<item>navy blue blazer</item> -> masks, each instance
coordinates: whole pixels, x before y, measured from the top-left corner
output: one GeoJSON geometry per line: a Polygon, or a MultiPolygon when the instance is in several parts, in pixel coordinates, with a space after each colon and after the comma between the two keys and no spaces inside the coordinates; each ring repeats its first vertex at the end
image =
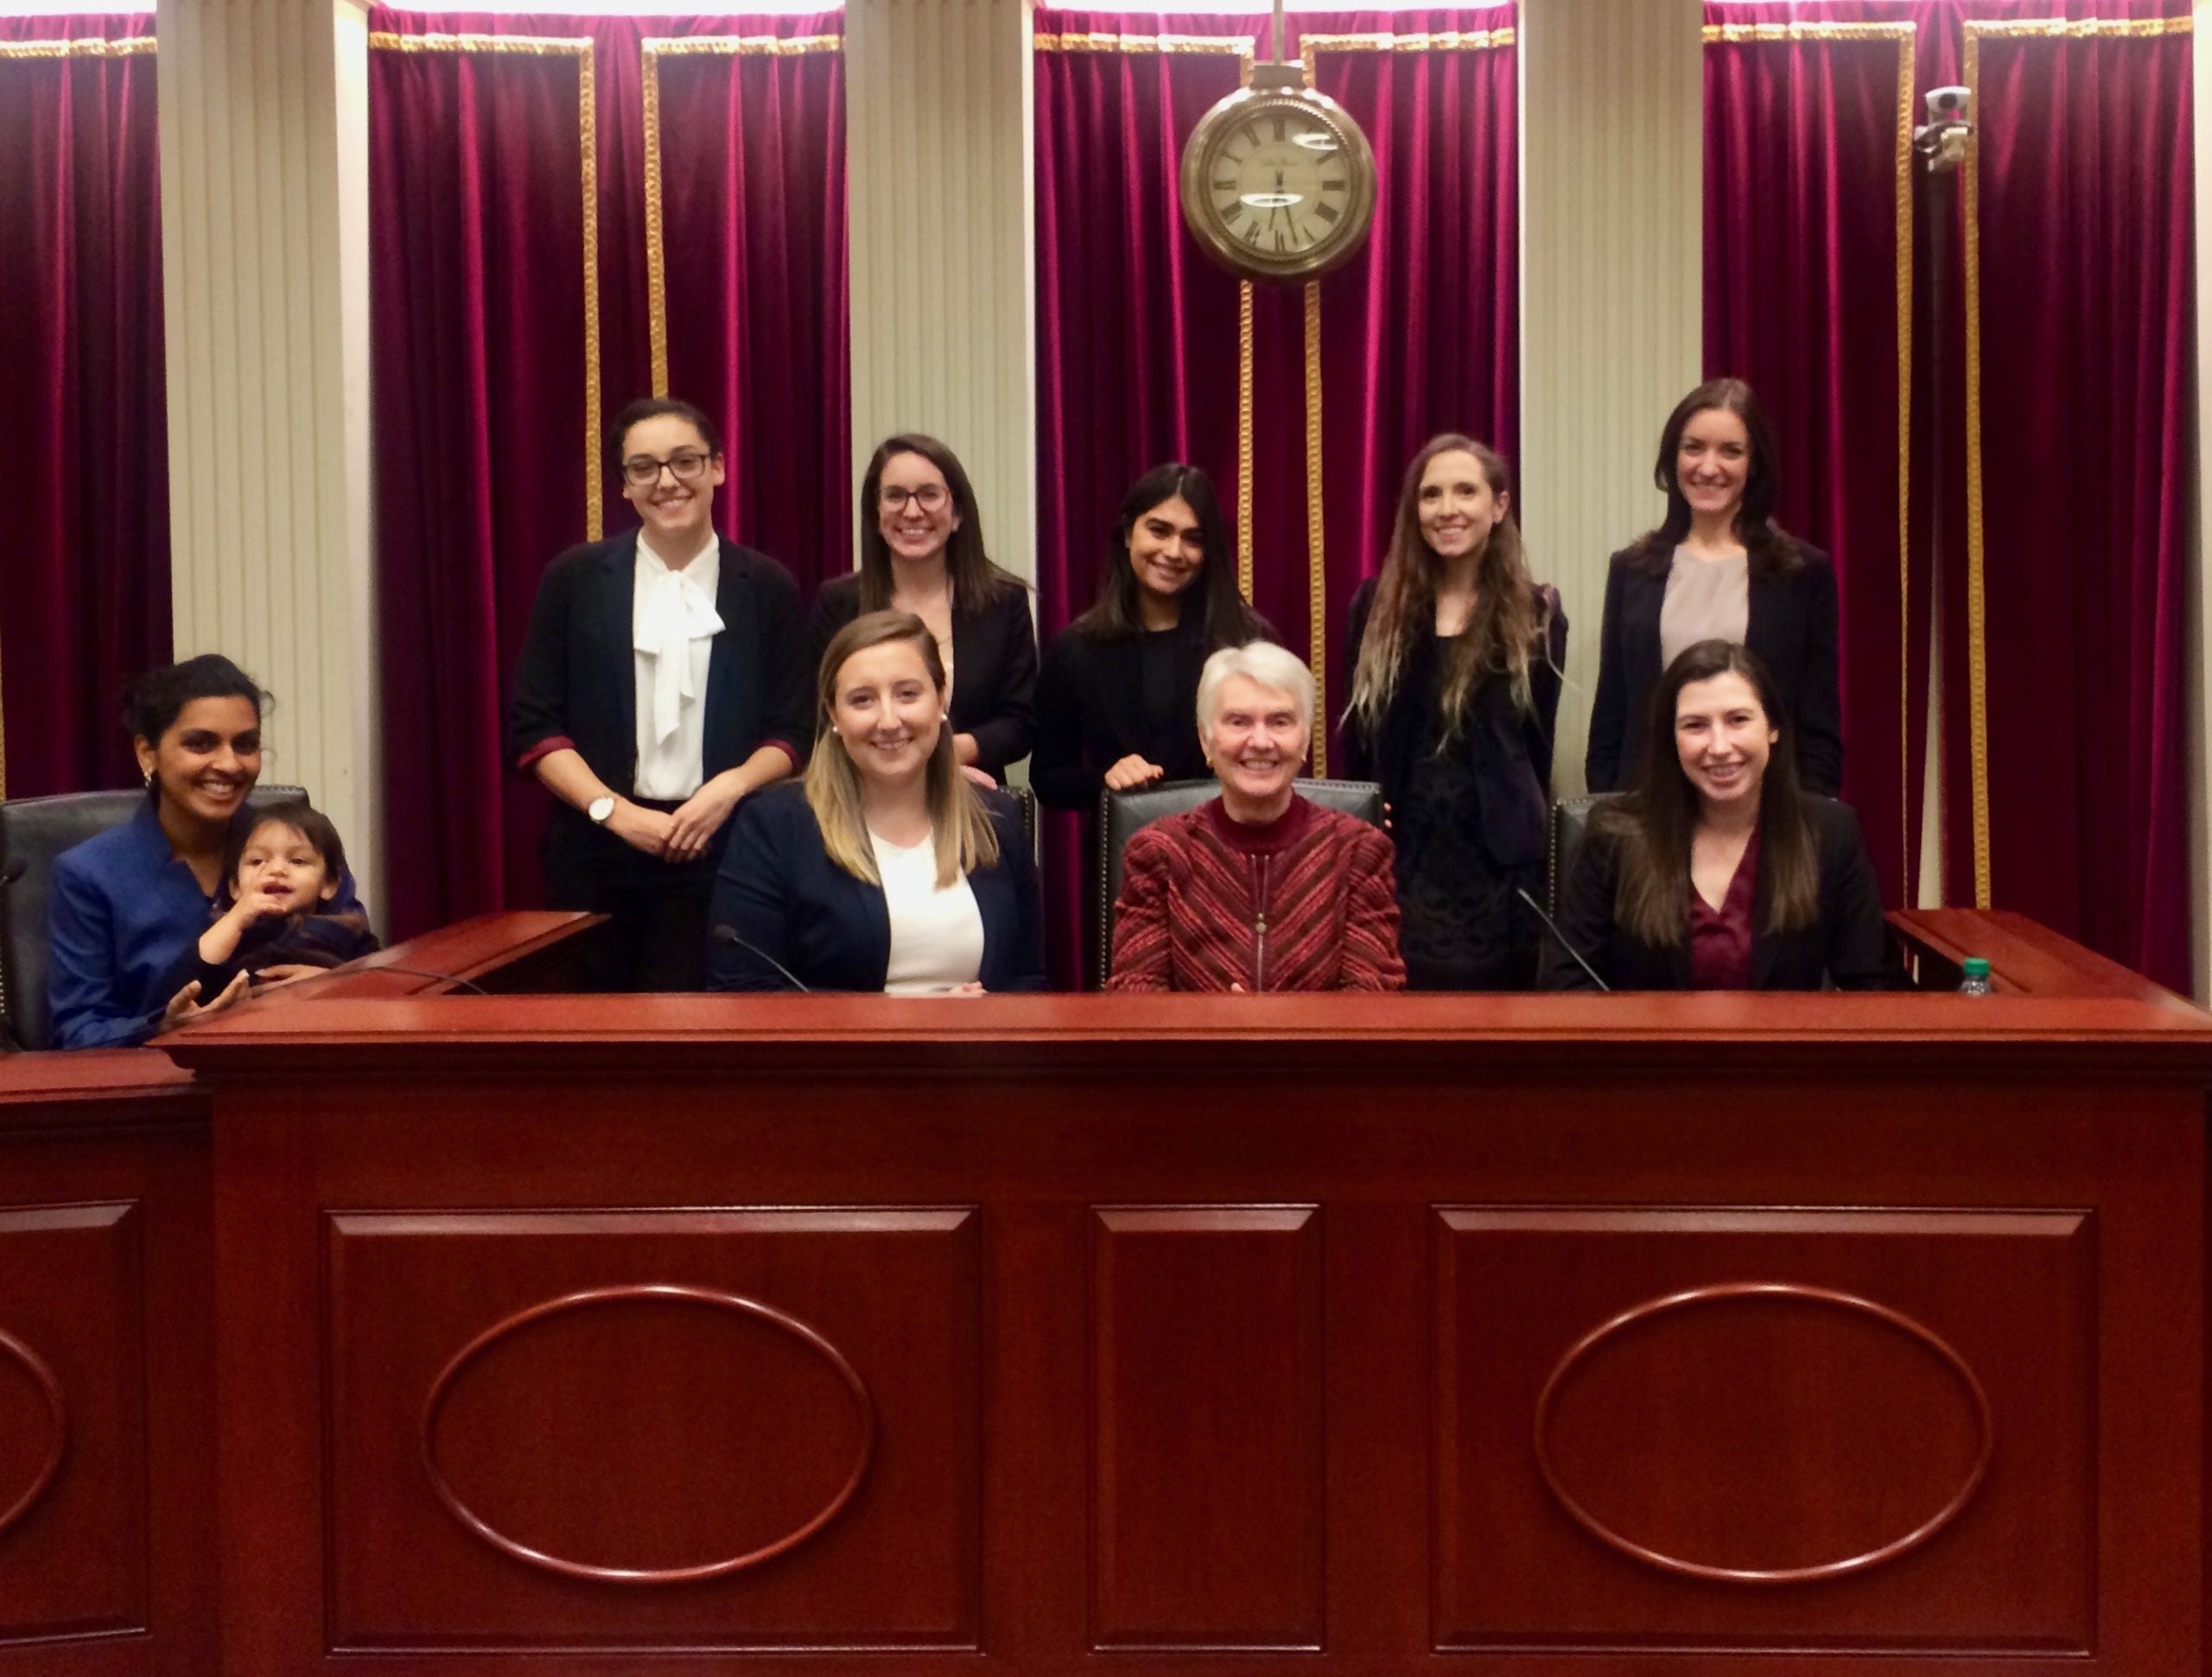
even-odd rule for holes
{"type": "MultiPolygon", "coordinates": [[[[189,867],[174,854],[149,794],[128,821],[62,852],[54,862],[48,900],[50,954],[48,978],[52,1045],[63,1049],[139,1045],[153,1036],[168,1002],[188,973],[170,981],[172,967],[213,922],[213,900],[201,890],[189,867]]],[[[334,914],[360,909],[349,873],[329,907],[334,914]]],[[[251,809],[241,809],[232,824],[258,819],[251,809]]]]}
{"type": "MultiPolygon", "coordinates": [[[[1035,689],[1039,664],[1037,640],[1027,588],[1009,575],[985,610],[972,615],[956,604],[952,621],[953,654],[951,718],[955,731],[972,734],[977,745],[976,767],[1003,780],[1007,765],[1030,754],[1036,732],[1035,689]]],[[[817,671],[823,654],[836,632],[861,614],[861,577],[853,573],[829,579],[818,590],[809,624],[810,669],[817,671]]]]}
{"type": "MultiPolygon", "coordinates": [[[[830,859],[802,783],[787,781],[755,794],[739,805],[712,897],[711,924],[726,926],[790,969],[810,990],[880,992],[887,980],[890,952],[889,912],[882,887],[855,878],[830,859]]],[[[981,791],[1001,845],[999,862],[969,875],[985,931],[980,980],[987,990],[1037,990],[1045,988],[1035,873],[1018,804],[1010,795],[981,791]]],[[[744,948],[717,943],[709,950],[709,989],[779,991],[790,988],[783,977],[744,948]]]]}
{"type": "MultiPolygon", "coordinates": [[[[1834,568],[1826,552],[1799,542],[1802,564],[1787,574],[1751,576],[1746,645],[1765,664],[1777,684],[1805,789],[1832,797],[1840,791],[1843,761],[1840,694],[1838,593],[1834,568]]],[[[1586,785],[1592,792],[1622,791],[1633,784],[1649,728],[1650,696],[1661,677],[1660,620],[1667,580],[1665,570],[1655,575],[1633,560],[1631,547],[1615,553],[1611,558],[1604,607],[1599,674],[1586,757],[1586,785]]]]}
{"type": "MultiPolygon", "coordinates": [[[[510,757],[523,766],[553,749],[573,746],[608,787],[625,796],[633,790],[636,772],[635,655],[632,640],[637,530],[568,550],[550,563],[542,578],[515,671],[509,718],[510,757]]],[[[776,560],[721,538],[715,608],[725,627],[712,640],[704,703],[703,770],[707,778],[742,765],[763,744],[778,744],[803,765],[813,736],[814,702],[798,585],[776,560]]]]}

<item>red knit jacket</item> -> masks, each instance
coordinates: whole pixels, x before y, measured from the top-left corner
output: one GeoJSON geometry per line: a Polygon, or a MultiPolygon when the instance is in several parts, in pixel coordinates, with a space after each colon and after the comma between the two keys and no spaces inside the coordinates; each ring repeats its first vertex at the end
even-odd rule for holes
{"type": "Polygon", "coordinates": [[[1244,990],[1402,989],[1406,974],[1398,950],[1392,842],[1372,824],[1294,797],[1286,815],[1265,827],[1244,827],[1229,819],[1218,797],[1187,814],[1166,817],[1141,829],[1128,842],[1116,920],[1109,990],[1244,990]]]}

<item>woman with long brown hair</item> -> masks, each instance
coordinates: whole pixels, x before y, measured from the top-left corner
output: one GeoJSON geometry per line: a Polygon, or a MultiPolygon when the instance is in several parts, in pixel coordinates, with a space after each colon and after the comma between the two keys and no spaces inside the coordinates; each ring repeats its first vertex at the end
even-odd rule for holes
{"type": "MultiPolygon", "coordinates": [[[[1726,377],[1700,384],[1677,404],[1662,428],[1653,476],[1667,503],[1662,524],[1611,556],[1605,599],[1599,672],[1585,761],[1591,791],[1619,791],[1636,782],[1646,738],[1649,697],[1662,670],[1688,645],[1709,638],[1745,644],[1775,676],[1780,718],[1793,738],[1805,784],[1833,797],[1841,787],[1843,750],[1840,727],[1838,598],[1835,569],[1826,553],[1788,534],[1773,518],[1780,491],[1778,449],[1772,424],[1748,384],[1726,377]]],[[[1665,740],[1651,743],[1663,758],[1665,740]]]]}
{"type": "Polygon", "coordinates": [[[887,438],[875,450],[863,475],[859,500],[860,569],[823,584],[813,608],[810,645],[817,665],[836,632],[863,613],[894,610],[919,616],[934,636],[949,683],[955,755],[959,764],[995,781],[1003,779],[1007,765],[1030,754],[1035,730],[1033,696],[1038,667],[1037,639],[1025,583],[991,561],[984,543],[980,510],[967,473],[952,449],[931,436],[906,433],[887,438]]]}
{"type": "Polygon", "coordinates": [[[709,988],[720,989],[822,989],[917,995],[1043,988],[1034,868],[1018,809],[1009,794],[977,786],[957,762],[939,648],[928,626],[910,613],[867,613],[834,635],[819,668],[818,732],[804,781],[758,794],[741,804],[715,886],[709,988]]]}
{"type": "Polygon", "coordinates": [[[1380,781],[1393,814],[1402,951],[1411,988],[1437,989],[1526,988],[1534,975],[1537,930],[1516,895],[1541,883],[1545,852],[1553,741],[1568,626],[1555,590],[1531,581],[1511,509],[1510,473],[1498,454],[1461,435],[1435,436],[1414,457],[1403,480],[1388,552],[1379,575],[1363,584],[1351,603],[1345,742],[1351,773],[1380,781]]]}
{"type": "Polygon", "coordinates": [[[1652,695],[1649,724],[1653,741],[1633,793],[1599,806],[1564,889],[1559,915],[1561,937],[1546,946],[1541,981],[1548,989],[1592,988],[1577,953],[1609,988],[1624,989],[1747,988],[1762,989],[1878,989],[1906,987],[1857,819],[1847,805],[1801,790],[1794,748],[1772,677],[1758,656],[1740,645],[1711,639],[1690,646],[1670,664],[1652,695]]]}

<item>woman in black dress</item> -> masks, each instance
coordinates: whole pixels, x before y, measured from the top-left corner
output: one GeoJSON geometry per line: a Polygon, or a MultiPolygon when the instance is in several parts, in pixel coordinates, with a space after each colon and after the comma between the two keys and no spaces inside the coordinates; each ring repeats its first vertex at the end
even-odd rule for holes
{"type": "MultiPolygon", "coordinates": [[[[1045,659],[1037,689],[1037,738],[1030,779],[1042,804],[1083,814],[1085,943],[1094,939],[1097,916],[1095,815],[1102,791],[1211,776],[1198,731],[1195,708],[1199,675],[1207,657],[1218,648],[1273,637],[1239,594],[1231,539],[1208,475],[1197,467],[1173,462],[1152,469],[1130,487],[1117,514],[1097,601],[1056,637],[1045,659]]],[[[1084,972],[1096,972],[1096,951],[1091,949],[1084,972]]]]}
{"type": "Polygon", "coordinates": [[[1501,456],[1469,438],[1449,434],[1431,439],[1410,464],[1402,489],[1389,548],[1379,575],[1363,584],[1351,603],[1350,694],[1344,731],[1351,773],[1382,785],[1396,842],[1402,945],[1411,988],[1522,989],[1534,979],[1536,925],[1515,892],[1540,888],[1546,848],[1554,733],[1568,626],[1555,590],[1530,581],[1510,505],[1510,473],[1501,456]]]}
{"type": "Polygon", "coordinates": [[[1121,505],[1098,600],[1058,635],[1046,655],[1038,688],[1038,733],[1031,779],[1039,799],[1050,807],[1091,811],[1102,790],[1125,790],[1156,780],[1201,778],[1209,773],[1198,739],[1194,710],[1198,676],[1206,657],[1219,647],[1269,638],[1266,626],[1240,596],[1227,525],[1209,478],[1196,467],[1171,462],[1149,471],[1132,486],[1121,505]]]}

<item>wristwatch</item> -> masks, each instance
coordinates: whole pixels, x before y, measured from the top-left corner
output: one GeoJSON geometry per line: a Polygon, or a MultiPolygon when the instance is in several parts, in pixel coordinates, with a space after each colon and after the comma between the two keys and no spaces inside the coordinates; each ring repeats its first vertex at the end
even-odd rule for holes
{"type": "Polygon", "coordinates": [[[612,794],[603,794],[592,801],[586,808],[586,812],[592,822],[596,825],[604,825],[611,816],[616,805],[616,798],[612,794]]]}

